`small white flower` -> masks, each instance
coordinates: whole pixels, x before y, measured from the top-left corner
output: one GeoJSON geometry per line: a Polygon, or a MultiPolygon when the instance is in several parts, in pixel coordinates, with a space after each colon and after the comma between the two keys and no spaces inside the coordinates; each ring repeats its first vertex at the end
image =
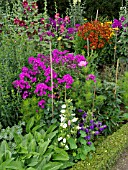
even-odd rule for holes
{"type": "Polygon", "coordinates": [[[65,145],[65,147],[68,151],[69,148],[68,145],[65,145]]]}
{"type": "Polygon", "coordinates": [[[76,122],[78,119],[79,118],[74,118],[73,117],[72,122],[76,122]]]}
{"type": "Polygon", "coordinates": [[[66,143],[66,138],[63,138],[63,143],[66,143]]]}
{"type": "Polygon", "coordinates": [[[67,124],[65,122],[62,127],[65,128],[67,127],[67,124]]]}
{"type": "Polygon", "coordinates": [[[76,126],[76,128],[77,130],[82,129],[78,126],[76,126]]]}
{"type": "Polygon", "coordinates": [[[66,108],[66,105],[64,104],[60,107],[64,109],[66,108]]]}
{"type": "Polygon", "coordinates": [[[60,115],[61,119],[61,121],[62,123],[65,119],[66,118],[62,115],[60,115]]]}
{"type": "Polygon", "coordinates": [[[64,113],[65,113],[65,110],[63,109],[59,112],[64,113]]]}
{"type": "Polygon", "coordinates": [[[60,137],[59,136],[58,141],[60,141],[64,138],[60,137]]]}

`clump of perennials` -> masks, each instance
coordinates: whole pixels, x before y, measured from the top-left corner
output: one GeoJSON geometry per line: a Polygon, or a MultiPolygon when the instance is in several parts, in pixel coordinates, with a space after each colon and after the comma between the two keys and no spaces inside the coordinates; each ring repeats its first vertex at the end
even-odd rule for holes
{"type": "Polygon", "coordinates": [[[81,109],[77,110],[82,114],[82,119],[80,123],[79,124],[79,128],[78,135],[82,134],[81,133],[81,132],[85,132],[85,134],[84,138],[87,142],[88,145],[91,145],[97,136],[99,136],[104,130],[105,129],[107,128],[107,125],[103,125],[101,121],[96,121],[95,117],[93,113],[89,111],[87,113],[85,112],[81,109]]]}

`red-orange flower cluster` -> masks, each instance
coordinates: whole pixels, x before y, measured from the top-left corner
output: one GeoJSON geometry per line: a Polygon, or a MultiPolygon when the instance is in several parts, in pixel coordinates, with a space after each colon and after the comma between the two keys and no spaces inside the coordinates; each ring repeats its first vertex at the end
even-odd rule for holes
{"type": "MultiPolygon", "coordinates": [[[[91,49],[98,49],[103,48],[106,43],[110,43],[110,38],[112,34],[112,30],[110,26],[110,23],[104,22],[106,23],[102,23],[98,21],[90,21],[92,22],[88,22],[84,24],[78,28],[78,36],[79,36],[83,39],[87,41],[87,37],[89,41],[89,45],[91,49]]],[[[87,45],[83,47],[87,49],[87,45]]],[[[87,42],[85,43],[87,44],[87,42]]]]}

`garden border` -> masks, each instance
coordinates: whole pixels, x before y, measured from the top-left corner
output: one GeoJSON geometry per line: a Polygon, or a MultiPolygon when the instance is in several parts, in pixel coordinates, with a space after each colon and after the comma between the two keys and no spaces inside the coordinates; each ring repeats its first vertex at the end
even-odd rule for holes
{"type": "Polygon", "coordinates": [[[97,147],[95,152],[92,155],[92,159],[87,158],[85,161],[80,161],[73,166],[70,170],[107,170],[111,169],[114,164],[118,159],[119,158],[121,153],[127,148],[128,148],[128,123],[127,123],[124,125],[118,130],[111,135],[106,138],[101,144],[101,145],[97,147]]]}

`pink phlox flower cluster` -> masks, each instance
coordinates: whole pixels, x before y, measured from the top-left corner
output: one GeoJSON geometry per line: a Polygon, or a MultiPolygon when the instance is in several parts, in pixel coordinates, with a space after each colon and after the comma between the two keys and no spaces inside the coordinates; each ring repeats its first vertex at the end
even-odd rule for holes
{"type": "Polygon", "coordinates": [[[11,84],[13,84],[15,88],[20,89],[30,89],[31,87],[28,82],[23,80],[24,79],[19,79],[21,80],[16,80],[11,84]]]}
{"type": "Polygon", "coordinates": [[[38,95],[36,96],[41,96],[46,95],[46,90],[49,90],[49,87],[44,83],[40,83],[36,85],[36,89],[35,89],[34,93],[38,95]]]}
{"type": "Polygon", "coordinates": [[[45,103],[45,99],[44,101],[43,99],[38,102],[38,106],[42,108],[43,109],[45,105],[46,101],[45,103]]]}
{"type": "Polygon", "coordinates": [[[22,98],[25,99],[31,94],[31,93],[27,91],[24,91],[22,95],[22,98]]]}
{"type": "Polygon", "coordinates": [[[71,88],[71,86],[74,81],[71,75],[70,74],[66,74],[66,76],[65,74],[61,80],[61,78],[57,78],[58,82],[58,84],[60,84],[65,83],[66,85],[67,90],[69,88],[71,88]]]}
{"type": "Polygon", "coordinates": [[[87,61],[80,61],[78,64],[78,66],[83,67],[83,66],[86,67],[88,63],[87,61]]]}
{"type": "Polygon", "coordinates": [[[96,82],[96,76],[92,74],[89,74],[86,79],[87,80],[94,80],[92,81],[96,82]]]}

